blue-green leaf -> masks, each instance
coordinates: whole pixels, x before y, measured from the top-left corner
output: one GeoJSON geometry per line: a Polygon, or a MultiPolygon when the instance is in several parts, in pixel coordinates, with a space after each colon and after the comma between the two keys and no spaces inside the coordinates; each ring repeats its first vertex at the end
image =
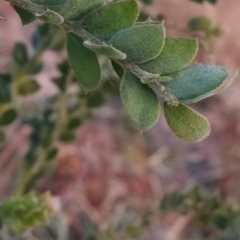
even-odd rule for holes
{"type": "Polygon", "coordinates": [[[161,83],[181,102],[186,103],[193,103],[210,96],[214,94],[215,92],[223,83],[228,74],[227,70],[221,66],[205,65],[197,64],[189,67],[178,72],[172,74],[167,77],[171,77],[171,81],[161,83]]]}

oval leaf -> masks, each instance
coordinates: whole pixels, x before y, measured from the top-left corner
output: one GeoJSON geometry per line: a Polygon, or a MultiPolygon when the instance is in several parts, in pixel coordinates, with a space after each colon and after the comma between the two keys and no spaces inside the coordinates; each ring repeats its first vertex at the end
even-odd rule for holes
{"type": "Polygon", "coordinates": [[[34,80],[30,80],[32,81],[29,81],[20,85],[18,89],[18,94],[22,96],[25,96],[30,95],[38,91],[40,88],[39,84],[34,80]]]}
{"type": "Polygon", "coordinates": [[[122,60],[126,59],[126,55],[127,54],[123,53],[110,45],[98,45],[94,43],[90,40],[84,42],[84,46],[91,50],[92,51],[98,54],[101,54],[106,56],[112,59],[121,60],[122,60]]]}
{"type": "Polygon", "coordinates": [[[4,111],[0,117],[0,126],[5,126],[9,125],[15,121],[17,117],[17,112],[12,108],[7,109],[9,110],[4,111]]]}
{"type": "Polygon", "coordinates": [[[13,52],[13,59],[16,64],[20,67],[22,67],[26,65],[29,59],[27,48],[25,44],[18,42],[17,44],[16,42],[13,52]]]}
{"type": "Polygon", "coordinates": [[[158,57],[152,60],[140,65],[140,69],[141,68],[146,71],[153,73],[157,73],[161,75],[164,75],[172,73],[181,70],[185,68],[192,62],[196,55],[198,48],[197,42],[195,39],[179,38],[166,38],[165,40],[165,44],[162,51],[158,57]]]}
{"type": "Polygon", "coordinates": [[[121,83],[120,88],[122,101],[127,111],[131,118],[140,128],[144,130],[148,129],[154,125],[158,120],[160,113],[160,105],[158,99],[155,94],[148,86],[141,83],[139,79],[130,73],[124,73],[121,83]]]}
{"type": "Polygon", "coordinates": [[[102,5],[103,5],[104,1],[105,0],[96,0],[92,1],[88,0],[67,0],[60,12],[63,17],[68,20],[71,19],[78,17],[78,18],[83,16],[83,14],[93,9],[102,5]]]}
{"type": "Polygon", "coordinates": [[[108,40],[116,33],[121,30],[129,27],[133,26],[137,19],[139,10],[137,2],[134,0],[122,0],[113,2],[92,11],[82,19],[81,24],[84,29],[101,39],[108,40]]]}
{"type": "Polygon", "coordinates": [[[18,6],[13,6],[15,11],[16,11],[20,18],[23,25],[26,25],[31,23],[36,19],[34,14],[18,6]]]}
{"type": "Polygon", "coordinates": [[[76,138],[76,136],[74,132],[69,131],[65,131],[61,133],[59,139],[61,142],[68,143],[73,142],[76,138]]]}
{"type": "Polygon", "coordinates": [[[189,67],[173,74],[169,75],[171,77],[171,81],[161,83],[181,102],[186,103],[193,103],[210,96],[209,93],[216,89],[221,85],[228,74],[226,69],[220,66],[206,65],[197,64],[189,67]]]}
{"type": "Polygon", "coordinates": [[[165,40],[165,31],[163,25],[150,23],[148,24],[137,25],[120,31],[113,36],[109,42],[111,44],[117,49],[127,54],[127,59],[136,63],[142,63],[150,60],[155,58],[159,55],[162,50],[165,40]]]}
{"type": "Polygon", "coordinates": [[[67,36],[67,50],[70,64],[77,79],[82,86],[85,90],[86,91],[92,91],[97,88],[97,87],[99,83],[101,74],[101,70],[98,61],[96,54],[91,51],[83,46],[83,40],[79,37],[76,35],[72,33],[68,33],[67,36]]]}
{"type": "Polygon", "coordinates": [[[198,113],[192,109],[183,104],[175,105],[171,105],[165,102],[164,107],[164,111],[166,120],[171,130],[180,138],[186,141],[191,142],[195,142],[200,141],[207,137],[210,133],[210,126],[208,121],[202,116],[198,113]]]}

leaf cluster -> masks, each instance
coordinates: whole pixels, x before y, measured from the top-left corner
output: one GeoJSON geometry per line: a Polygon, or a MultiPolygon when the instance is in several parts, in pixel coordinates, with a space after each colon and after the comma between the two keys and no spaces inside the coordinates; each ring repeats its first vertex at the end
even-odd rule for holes
{"type": "Polygon", "coordinates": [[[32,193],[19,197],[13,197],[4,201],[0,202],[0,217],[1,227],[9,227],[16,231],[21,232],[27,229],[27,228],[35,226],[47,222],[48,218],[53,214],[53,209],[50,207],[48,198],[49,198],[47,194],[39,196],[37,196],[33,193],[32,193]]]}
{"type": "MultiPolygon", "coordinates": [[[[198,45],[196,39],[182,38],[172,38],[166,37],[164,22],[155,22],[148,19],[143,22],[138,22],[139,8],[136,0],[120,0],[106,3],[102,0],[95,1],[79,0],[48,1],[44,0],[32,0],[34,4],[16,5],[25,10],[32,12],[34,16],[48,22],[62,26],[66,31],[66,45],[69,62],[76,78],[84,90],[88,92],[96,90],[100,84],[101,72],[101,67],[98,60],[98,55],[104,55],[112,60],[114,69],[118,68],[121,78],[120,91],[123,104],[134,123],[142,130],[146,130],[155,125],[162,111],[165,115],[166,121],[173,132],[179,137],[189,142],[200,141],[210,134],[210,126],[206,119],[186,105],[193,103],[215,94],[225,87],[224,81],[227,76],[227,71],[224,67],[197,64],[191,65],[197,53],[198,45]]],[[[207,30],[200,27],[204,25],[202,18],[189,23],[190,27],[196,30],[207,30]]],[[[210,33],[215,30],[208,26],[210,33]]]]}
{"type": "Polygon", "coordinates": [[[186,193],[174,192],[167,194],[162,200],[160,206],[160,210],[164,212],[172,211],[176,211],[182,214],[190,215],[201,225],[205,227],[213,227],[223,231],[233,226],[239,222],[240,212],[239,208],[237,208],[226,202],[223,202],[217,194],[207,194],[202,191],[199,187],[195,187],[187,192],[186,193]]]}

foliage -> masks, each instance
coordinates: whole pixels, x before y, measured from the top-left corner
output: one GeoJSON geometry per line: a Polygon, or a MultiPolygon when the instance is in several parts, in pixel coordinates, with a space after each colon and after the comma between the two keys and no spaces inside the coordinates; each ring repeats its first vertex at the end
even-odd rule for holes
{"type": "Polygon", "coordinates": [[[1,227],[9,227],[16,231],[20,232],[34,226],[44,223],[46,223],[49,218],[53,213],[53,211],[51,208],[48,195],[46,194],[39,196],[39,197],[32,193],[19,197],[13,197],[4,201],[0,202],[0,217],[1,227]]]}
{"type": "MultiPolygon", "coordinates": [[[[60,2],[48,1],[32,1],[38,5],[30,3],[22,3],[18,1],[11,1],[14,6],[32,13],[35,17],[47,22],[62,26],[66,31],[67,52],[70,64],[77,80],[86,92],[93,91],[99,86],[101,70],[96,53],[107,56],[126,71],[121,84],[123,102],[131,118],[141,129],[146,130],[155,124],[159,117],[160,109],[170,105],[177,105],[181,102],[186,104],[198,101],[211,95],[215,94],[224,88],[224,80],[227,76],[227,70],[219,66],[190,65],[197,52],[197,44],[194,39],[166,38],[164,24],[148,20],[141,22],[136,22],[139,14],[138,6],[135,0],[119,0],[104,5],[102,0],[95,2],[70,0],[60,2]],[[129,88],[126,84],[130,83],[136,77],[135,83],[140,82],[129,88]],[[140,104],[136,104],[139,97],[143,99],[140,104]],[[150,92],[145,95],[143,89],[145,89],[150,92]],[[147,106],[148,110],[147,116],[145,110],[147,106]],[[159,111],[155,111],[158,104],[159,111]]],[[[182,129],[180,135],[177,129],[169,126],[179,137],[187,141],[198,141],[207,135],[203,129],[196,125],[189,117],[188,122],[193,128],[198,129],[199,134],[190,136],[194,132],[188,131],[188,127],[182,129]]],[[[188,26],[193,30],[201,30],[209,34],[216,34],[216,28],[211,26],[207,20],[199,18],[191,21],[188,26]]],[[[27,94],[26,87],[32,92],[38,89],[37,83],[33,81],[22,85],[19,90],[21,94],[27,94]]],[[[28,15],[18,11],[23,23],[31,22],[33,18],[29,15],[29,21],[25,21],[28,15]]],[[[177,118],[168,111],[168,122],[175,122],[177,118]]],[[[181,108],[175,108],[176,114],[181,108]]],[[[26,56],[21,61],[27,61],[26,56]]]]}
{"type": "Polygon", "coordinates": [[[180,213],[180,214],[189,215],[194,218],[196,222],[206,228],[213,228],[219,230],[221,234],[221,239],[239,239],[239,233],[235,227],[238,226],[240,219],[240,211],[239,206],[234,206],[230,203],[222,201],[218,194],[214,193],[210,194],[203,191],[198,187],[196,187],[184,193],[177,192],[173,192],[166,195],[162,200],[160,205],[160,209],[163,213],[167,213],[169,211],[176,211],[180,213]]]}
{"type": "MultiPolygon", "coordinates": [[[[9,140],[5,131],[6,127],[18,121],[31,126],[30,145],[21,166],[16,188],[16,197],[5,200],[0,204],[2,225],[16,231],[23,231],[40,223],[45,223],[48,219],[52,212],[44,196],[37,196],[29,193],[39,178],[51,172],[54,166],[53,161],[58,153],[58,143],[69,143],[76,139],[76,129],[83,123],[88,120],[95,108],[99,107],[110,97],[120,93],[123,104],[134,123],[142,130],[146,130],[156,124],[161,113],[163,113],[171,130],[181,139],[191,142],[203,140],[210,132],[210,126],[206,119],[186,105],[196,102],[220,92],[228,85],[226,81],[227,71],[224,67],[209,65],[191,64],[197,54],[198,44],[195,38],[170,38],[166,36],[164,23],[147,19],[141,22],[136,21],[139,17],[139,6],[135,0],[120,0],[107,3],[102,0],[93,1],[85,0],[34,0],[30,1],[12,0],[5,0],[11,3],[24,25],[39,19],[46,23],[38,26],[32,38],[33,55],[30,55],[27,46],[20,42],[15,45],[9,67],[9,73],[0,73],[0,146],[9,140]],[[48,100],[48,105],[40,110],[37,105],[31,113],[21,108],[21,100],[38,92],[42,88],[36,79],[36,75],[43,70],[42,56],[46,50],[58,51],[64,49],[65,41],[68,57],[58,65],[60,76],[51,80],[58,90],[57,94],[48,100]],[[114,82],[110,84],[102,72],[108,71],[108,77],[114,82]],[[109,68],[108,58],[112,63],[113,70],[109,68]],[[121,82],[117,80],[117,75],[121,78],[121,82]]],[[[189,30],[195,33],[203,32],[207,37],[218,36],[221,30],[203,17],[194,19],[188,25],[189,30]]],[[[136,224],[129,224],[124,227],[124,236],[136,237],[140,236],[145,222],[141,221],[136,224]]],[[[220,217],[216,214],[215,224],[220,226],[224,221],[221,210],[220,217]]],[[[184,196],[179,196],[181,207],[185,207],[184,196]]],[[[105,235],[116,234],[110,230],[105,235]]],[[[146,0],[143,4],[149,4],[153,1],[146,0]]],[[[87,239],[96,239],[93,235],[87,239]]],[[[5,19],[0,16],[0,20],[5,19]]]]}

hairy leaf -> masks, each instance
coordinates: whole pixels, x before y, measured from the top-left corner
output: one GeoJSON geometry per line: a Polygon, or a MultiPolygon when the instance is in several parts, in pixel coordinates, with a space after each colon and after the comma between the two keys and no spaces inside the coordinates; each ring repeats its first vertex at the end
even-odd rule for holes
{"type": "Polygon", "coordinates": [[[120,88],[122,101],[127,111],[131,118],[140,128],[144,130],[148,129],[154,125],[158,120],[160,113],[160,105],[158,99],[151,89],[146,85],[142,84],[138,78],[132,74],[127,72],[128,73],[124,73],[121,83],[120,88]]]}
{"type": "Polygon", "coordinates": [[[171,81],[161,83],[181,102],[186,103],[191,103],[196,102],[209,96],[209,92],[210,94],[222,84],[228,73],[227,73],[226,69],[220,66],[206,65],[197,64],[189,67],[173,74],[169,75],[172,79],[171,81]]]}
{"type": "Polygon", "coordinates": [[[159,75],[164,75],[181,70],[189,65],[195,57],[198,49],[197,41],[193,39],[181,38],[166,38],[165,40],[165,44],[162,51],[158,57],[152,60],[140,65],[140,69],[141,68],[149,72],[156,73],[161,74],[159,75]]]}
{"type": "Polygon", "coordinates": [[[83,14],[89,11],[102,5],[103,5],[104,1],[105,0],[67,0],[63,6],[63,7],[60,12],[64,19],[73,19],[77,17],[79,17],[78,18],[83,16],[83,14]]]}
{"type": "Polygon", "coordinates": [[[143,24],[134,26],[120,31],[113,36],[109,42],[111,44],[117,49],[127,54],[127,59],[136,63],[141,63],[146,62],[155,58],[159,55],[163,48],[165,40],[165,34],[164,25],[159,24],[148,23],[150,24],[143,24]]]}
{"type": "Polygon", "coordinates": [[[195,111],[187,106],[180,103],[181,104],[175,105],[171,105],[165,102],[164,107],[164,111],[166,120],[171,130],[180,138],[186,141],[193,142],[201,141],[202,140],[207,137],[210,133],[210,126],[208,122],[205,118],[195,111]]]}
{"type": "Polygon", "coordinates": [[[94,43],[89,40],[84,42],[84,46],[91,50],[92,51],[98,54],[101,54],[106,56],[112,59],[121,60],[123,60],[127,57],[125,53],[123,53],[112,46],[110,45],[105,44],[103,45],[98,45],[94,43]]]}
{"type": "Polygon", "coordinates": [[[26,25],[32,23],[36,18],[34,14],[18,6],[13,6],[15,11],[16,11],[20,18],[23,25],[26,25]]]}
{"type": "Polygon", "coordinates": [[[58,11],[57,12],[61,9],[63,5],[66,1],[67,0],[31,0],[31,2],[32,2],[39,5],[43,5],[50,9],[54,11],[58,11]]]}
{"type": "Polygon", "coordinates": [[[139,10],[136,0],[121,0],[119,1],[113,2],[92,11],[82,19],[81,23],[82,27],[97,37],[101,39],[108,40],[116,33],[121,30],[132,26],[136,22],[138,15],[139,10]]]}
{"type": "Polygon", "coordinates": [[[92,91],[97,88],[97,87],[99,83],[101,74],[101,70],[98,61],[96,54],[91,51],[83,46],[83,40],[76,35],[72,33],[68,33],[67,36],[67,50],[70,64],[77,79],[84,89],[86,91],[92,91]]]}

